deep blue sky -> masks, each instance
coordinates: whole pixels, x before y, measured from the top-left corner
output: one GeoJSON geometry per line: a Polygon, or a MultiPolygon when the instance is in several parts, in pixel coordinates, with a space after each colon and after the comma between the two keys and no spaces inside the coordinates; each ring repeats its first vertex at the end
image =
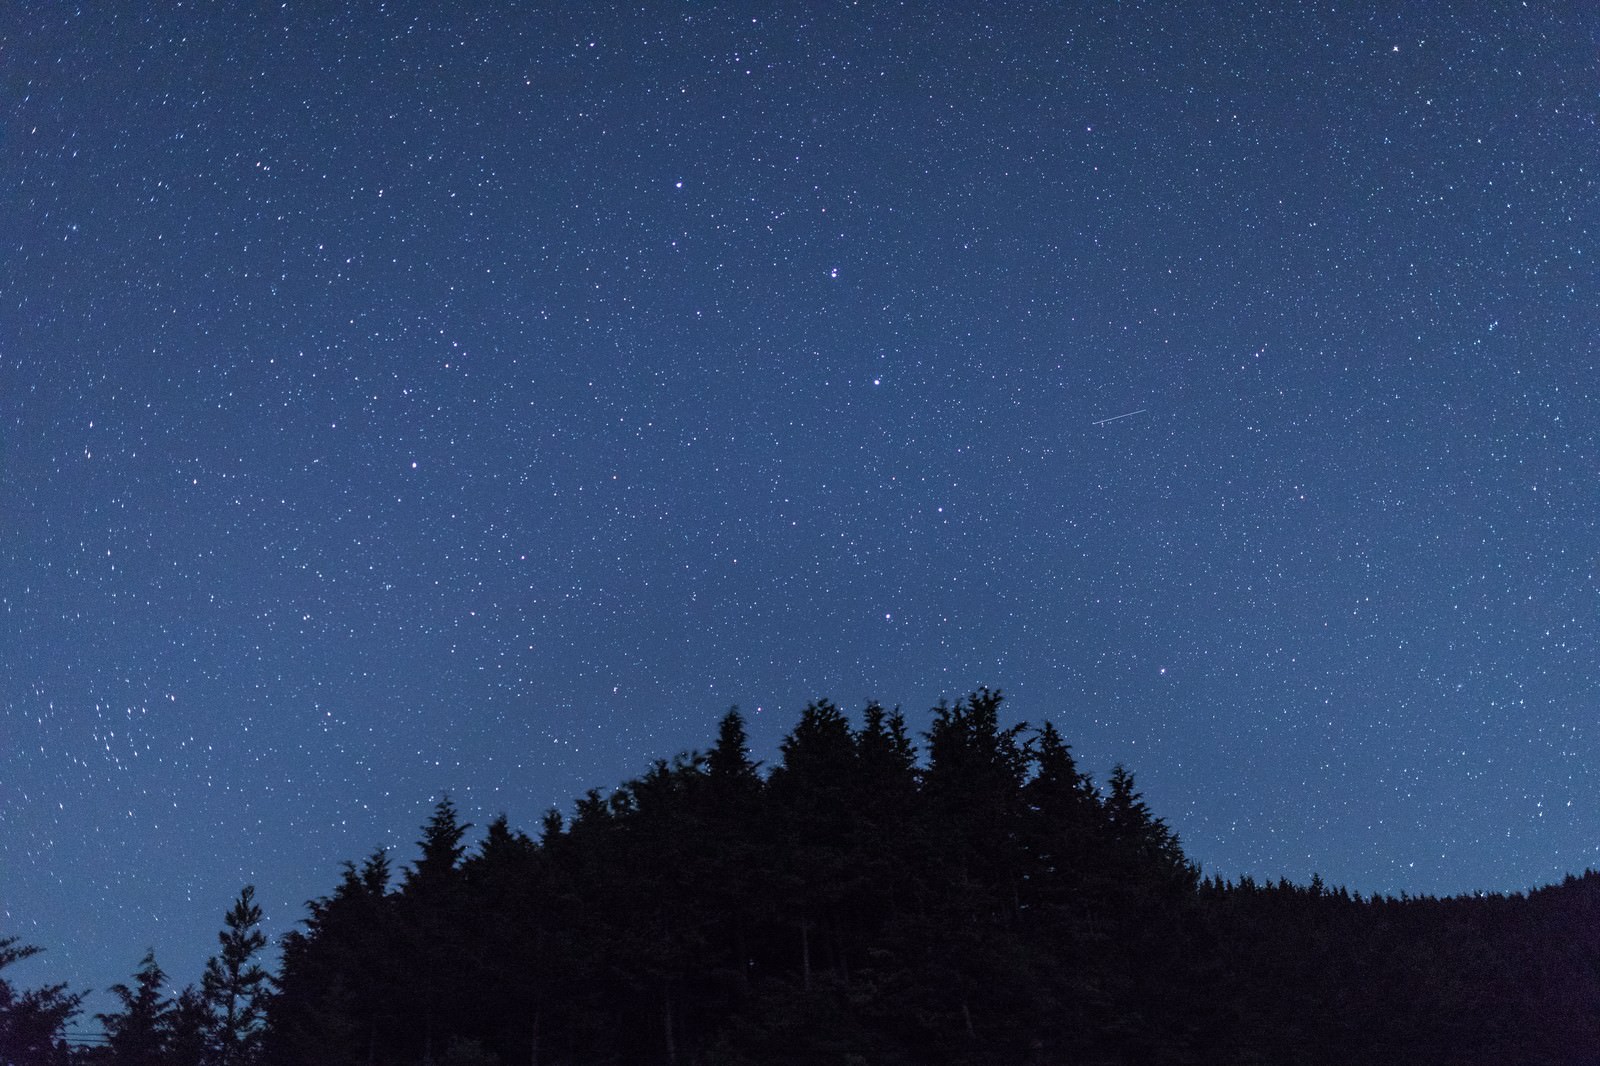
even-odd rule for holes
{"type": "Polygon", "coordinates": [[[129,976],[148,945],[179,984],[194,979],[238,887],[253,881],[277,935],[335,883],[340,862],[389,843],[404,862],[432,803],[447,789],[480,826],[500,810],[530,830],[544,809],[711,739],[718,715],[738,703],[765,758],[809,698],[900,703],[913,715],[982,683],[1004,688],[1013,717],[1056,721],[1093,773],[1124,761],[1207,873],[1324,878],[1364,892],[1521,890],[1600,863],[1600,528],[1600,16],[1589,4],[977,4],[975,14],[877,3],[546,5],[174,6],[152,16],[24,1],[0,26],[0,929],[49,949],[17,976],[100,988],[129,976]]]}

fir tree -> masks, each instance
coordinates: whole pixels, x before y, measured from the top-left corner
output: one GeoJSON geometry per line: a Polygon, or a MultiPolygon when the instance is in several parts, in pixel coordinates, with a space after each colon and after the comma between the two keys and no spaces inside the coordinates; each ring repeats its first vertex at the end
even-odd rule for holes
{"type": "Polygon", "coordinates": [[[405,874],[402,889],[413,896],[425,896],[434,891],[448,891],[456,882],[459,865],[467,849],[462,841],[471,824],[461,824],[454,802],[446,795],[438,801],[418,843],[422,856],[405,874]]]}
{"type": "Polygon", "coordinates": [[[706,760],[707,777],[714,800],[718,808],[748,804],[761,787],[762,782],[758,772],[758,765],[750,759],[744,719],[736,707],[729,710],[719,722],[717,740],[706,760]]]}
{"type": "Polygon", "coordinates": [[[744,719],[734,707],[719,722],[717,740],[708,757],[703,799],[694,826],[700,835],[695,847],[696,879],[704,886],[709,913],[707,936],[713,981],[738,1000],[750,993],[752,939],[756,928],[768,915],[759,890],[763,848],[767,847],[763,780],[750,757],[744,719]]]}
{"type": "Polygon", "coordinates": [[[779,744],[783,758],[769,781],[775,836],[783,845],[773,860],[782,922],[793,928],[793,958],[798,960],[802,991],[811,991],[816,971],[823,968],[842,973],[845,967],[842,903],[850,870],[852,831],[859,765],[854,734],[842,710],[824,698],[806,706],[797,725],[779,744]]]}
{"type": "Polygon", "coordinates": [[[136,973],[133,987],[118,982],[109,989],[121,1003],[121,1010],[95,1015],[96,1019],[102,1023],[115,1066],[164,1066],[166,1045],[173,1009],[163,993],[165,974],[157,964],[152,949],[144,956],[136,973]]]}
{"type": "Polygon", "coordinates": [[[388,891],[390,867],[386,851],[377,848],[359,868],[352,861],[344,864],[340,884],[332,894],[309,902],[304,927],[286,934],[267,1042],[269,1062],[276,1066],[294,1066],[311,1060],[375,1062],[382,1044],[397,1025],[394,924],[388,891]]]}
{"type": "Polygon", "coordinates": [[[172,1000],[166,1019],[164,1066],[207,1066],[211,1015],[203,992],[192,985],[188,985],[172,1000]]]}
{"type": "Polygon", "coordinates": [[[255,958],[266,945],[266,937],[259,927],[263,911],[254,901],[254,886],[246,885],[224,919],[224,929],[217,933],[221,952],[207,961],[202,978],[203,995],[212,1012],[212,1052],[216,1066],[244,1066],[255,1061],[259,1047],[269,986],[267,974],[255,958]]]}
{"type": "Polygon", "coordinates": [[[418,843],[421,855],[403,877],[396,910],[401,934],[418,966],[416,980],[400,988],[402,1009],[413,1030],[413,1040],[425,1062],[447,1047],[460,1024],[469,1013],[471,989],[463,947],[467,918],[461,861],[467,850],[463,838],[472,825],[461,822],[454,803],[447,794],[438,801],[418,843]]]}

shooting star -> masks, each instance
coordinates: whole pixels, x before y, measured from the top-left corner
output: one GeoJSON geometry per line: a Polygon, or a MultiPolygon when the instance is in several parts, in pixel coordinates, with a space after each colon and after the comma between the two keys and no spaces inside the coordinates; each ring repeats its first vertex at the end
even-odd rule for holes
{"type": "Polygon", "coordinates": [[[1092,424],[1096,426],[1102,426],[1109,423],[1147,413],[1149,409],[1140,409],[1138,410],[1110,417],[1093,422],[1092,424]]]}

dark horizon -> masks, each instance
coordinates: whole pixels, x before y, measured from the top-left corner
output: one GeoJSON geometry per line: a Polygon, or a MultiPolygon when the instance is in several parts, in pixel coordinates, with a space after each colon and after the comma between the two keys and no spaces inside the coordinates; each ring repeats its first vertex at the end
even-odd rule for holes
{"type": "MultiPolygon", "coordinates": [[[[345,862],[336,885],[313,900],[270,971],[252,885],[230,905],[200,994],[176,988],[150,954],[104,1019],[104,1038],[78,1050],[75,1066],[283,1066],[432,1062],[460,1066],[556,1061],[582,1066],[721,1066],[868,1061],[888,1066],[1118,1066],[1125,1063],[1477,1064],[1589,1062],[1600,1035],[1600,873],[1525,896],[1363,898],[1335,885],[1204,878],[1125,766],[1091,782],[1054,725],[1006,726],[999,693],[983,688],[933,711],[920,748],[903,714],[871,704],[853,719],[826,699],[808,705],[780,744],[780,758],[764,775],[751,755],[743,716],[729,711],[705,753],[658,759],[639,777],[580,797],[570,818],[551,810],[532,834],[495,818],[475,842],[451,799],[435,803],[408,864],[381,850],[345,862]]],[[[0,978],[0,1044],[23,1066],[63,1066],[14,1046],[16,989],[0,978]]]]}
{"type": "MultiPolygon", "coordinates": [[[[1600,871],[1587,870],[1520,891],[1471,891],[1446,895],[1364,892],[1359,887],[1327,882],[1317,871],[1303,880],[1244,872],[1233,877],[1206,870],[1189,855],[1178,856],[1193,867],[1195,878],[1211,893],[1235,892],[1248,897],[1255,892],[1323,894],[1365,906],[1493,903],[1504,900],[1517,905],[1537,895],[1600,877],[1600,871]]],[[[496,823],[516,835],[539,839],[539,825],[512,826],[503,811],[481,823],[464,819],[449,792],[428,802],[434,818],[448,807],[459,830],[460,852],[470,861],[482,859],[496,823]]],[[[395,877],[390,887],[397,892],[427,858],[428,824],[411,832],[416,843],[381,845],[395,877]]],[[[305,934],[310,910],[302,905],[291,921],[263,914],[263,928],[277,928],[259,956],[268,970],[277,975],[282,963],[280,952],[284,933],[305,934]]],[[[549,808],[569,827],[596,794],[609,804],[637,789],[652,771],[575,798],[566,806],[549,808]]],[[[78,1047],[98,1047],[104,1043],[103,1026],[94,1018],[97,1008],[87,1005],[66,1026],[69,1042],[78,1047]]],[[[903,718],[918,776],[924,776],[930,767],[929,731],[918,729],[918,718],[903,718]]],[[[718,745],[710,739],[694,749],[652,759],[651,767],[704,766],[718,745]]],[[[1020,729],[1022,745],[1036,760],[1041,732],[1054,726],[1048,722],[1020,723],[1004,713],[995,720],[1004,729],[1020,729]]],[[[1087,790],[1103,799],[1111,794],[1114,775],[1125,768],[1138,788],[1136,767],[1118,767],[1102,776],[1090,772],[1073,761],[1087,790]]],[[[874,702],[853,711],[822,699],[820,707],[838,712],[853,731],[865,731],[874,702]]],[[[958,714],[992,698],[996,707],[1003,705],[1003,690],[980,687],[953,702],[958,714]]],[[[774,751],[771,758],[750,758],[751,769],[759,780],[770,783],[785,761],[782,752],[774,751]]],[[[199,971],[191,975],[166,970],[165,991],[174,996],[186,985],[199,985],[199,971]]],[[[1149,816],[1175,849],[1183,848],[1181,836],[1159,810],[1149,810],[1149,816]]],[[[29,963],[24,961],[7,970],[5,977],[18,989],[28,986],[29,963]]],[[[930,728],[946,716],[944,700],[921,717],[930,728]]],[[[86,1003],[93,1004],[105,997],[105,990],[71,987],[68,992],[87,993],[86,1003]]],[[[1032,761],[1025,779],[1033,781],[1040,771],[1032,761]]],[[[723,717],[737,716],[742,729],[747,723],[736,707],[723,717]]],[[[149,948],[158,964],[165,957],[158,945],[149,948]]],[[[350,855],[341,862],[359,866],[364,858],[350,855]]],[[[783,744],[793,743],[795,735],[792,722],[783,744]]],[[[801,718],[806,721],[819,704],[812,703],[801,718]]],[[[327,884],[317,898],[326,900],[329,894],[327,884]]],[[[899,720],[904,713],[896,706],[894,716],[899,720]]],[[[219,902],[217,926],[224,907],[219,902]]]]}

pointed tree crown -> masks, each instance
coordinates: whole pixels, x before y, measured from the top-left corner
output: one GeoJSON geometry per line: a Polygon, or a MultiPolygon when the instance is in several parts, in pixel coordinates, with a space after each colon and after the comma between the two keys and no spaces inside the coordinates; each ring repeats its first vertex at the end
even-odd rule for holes
{"type": "Polygon", "coordinates": [[[800,721],[780,744],[783,761],[777,776],[782,779],[798,779],[816,786],[842,785],[854,775],[857,754],[854,736],[848,720],[838,707],[825,698],[808,705],[802,713],[800,721]]]}
{"type": "Polygon", "coordinates": [[[437,803],[418,843],[421,853],[420,858],[406,874],[405,881],[406,887],[448,882],[456,871],[466,850],[462,840],[471,825],[460,822],[457,809],[449,796],[445,795],[437,803]]]}
{"type": "Polygon", "coordinates": [[[167,1026],[173,1008],[162,991],[167,977],[157,963],[152,948],[144,956],[136,973],[133,987],[118,982],[109,989],[121,1003],[121,1010],[94,1015],[104,1028],[108,1044],[119,1066],[158,1066],[161,1062],[167,1026]]]}
{"type": "Polygon", "coordinates": [[[717,740],[707,760],[707,771],[711,780],[720,785],[737,785],[758,780],[757,766],[749,757],[748,740],[744,718],[735,706],[729,710],[719,723],[717,740]]]}
{"type": "Polygon", "coordinates": [[[224,928],[217,934],[221,952],[207,961],[202,977],[202,991],[213,1015],[213,1044],[217,1066],[229,1066],[249,1060],[260,1039],[269,987],[267,973],[254,959],[268,941],[261,929],[262,910],[254,901],[254,885],[246,885],[224,918],[224,928]]]}

